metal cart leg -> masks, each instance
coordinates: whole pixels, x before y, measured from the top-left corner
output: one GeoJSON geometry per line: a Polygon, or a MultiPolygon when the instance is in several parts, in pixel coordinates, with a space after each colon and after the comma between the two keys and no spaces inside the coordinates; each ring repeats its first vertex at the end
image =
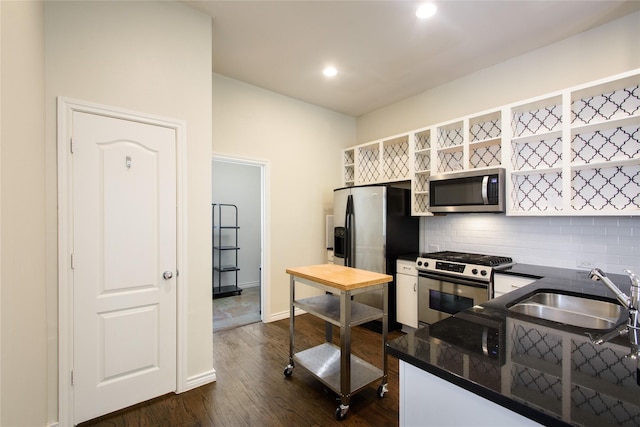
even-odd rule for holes
{"type": "Polygon", "coordinates": [[[341,404],[336,410],[336,418],[339,420],[344,419],[349,408],[351,393],[351,291],[345,291],[340,293],[340,330],[341,352],[341,367],[340,371],[341,391],[341,404]]]}
{"type": "Polygon", "coordinates": [[[388,336],[388,283],[383,284],[383,306],[382,329],[382,347],[383,361],[383,374],[381,384],[378,389],[378,395],[381,399],[388,390],[388,362],[386,348],[386,344],[388,336]]]}
{"type": "Polygon", "coordinates": [[[295,299],[295,280],[294,276],[290,276],[290,334],[289,357],[289,364],[285,367],[284,374],[286,377],[290,377],[292,375],[295,364],[293,358],[295,345],[294,340],[295,311],[294,303],[295,299]]]}
{"type": "Polygon", "coordinates": [[[333,326],[330,322],[326,321],[325,324],[325,341],[331,343],[333,340],[333,326]]]}
{"type": "MultiPolygon", "coordinates": [[[[333,340],[333,326],[330,322],[326,321],[325,324],[325,341],[331,343],[333,340]]],[[[329,292],[326,292],[326,294],[333,295],[329,292]]]]}

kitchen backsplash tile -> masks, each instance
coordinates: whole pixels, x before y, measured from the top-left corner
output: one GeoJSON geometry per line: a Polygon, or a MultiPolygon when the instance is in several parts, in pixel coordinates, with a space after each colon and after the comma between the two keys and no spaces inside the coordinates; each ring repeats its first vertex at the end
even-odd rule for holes
{"type": "Polygon", "coordinates": [[[435,245],[441,250],[451,250],[509,256],[516,262],[548,266],[587,270],[596,266],[606,272],[623,274],[623,269],[630,269],[640,274],[640,217],[510,217],[492,214],[465,214],[436,217],[422,217],[421,222],[421,251],[425,253],[430,245],[435,245]]]}

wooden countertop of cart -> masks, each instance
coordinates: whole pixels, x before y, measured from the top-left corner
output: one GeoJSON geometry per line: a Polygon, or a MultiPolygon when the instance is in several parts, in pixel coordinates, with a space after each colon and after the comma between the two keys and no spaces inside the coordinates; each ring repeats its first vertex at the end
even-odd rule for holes
{"type": "Polygon", "coordinates": [[[347,291],[379,284],[391,282],[394,279],[389,275],[355,268],[332,264],[317,265],[289,268],[285,269],[287,273],[293,276],[302,278],[342,290],[347,291]]]}

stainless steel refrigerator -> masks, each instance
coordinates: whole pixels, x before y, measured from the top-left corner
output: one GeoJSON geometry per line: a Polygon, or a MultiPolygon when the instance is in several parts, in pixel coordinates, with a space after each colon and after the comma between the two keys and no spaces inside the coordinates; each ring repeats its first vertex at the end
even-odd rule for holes
{"type": "MultiPolygon", "coordinates": [[[[400,325],[396,321],[395,273],[397,256],[405,254],[419,254],[419,217],[411,217],[411,196],[409,188],[402,188],[400,184],[392,185],[383,184],[347,187],[334,190],[334,263],[366,270],[393,275],[395,280],[389,285],[389,330],[399,329],[400,325]]],[[[382,291],[359,294],[354,297],[355,301],[382,308],[382,291]]],[[[381,322],[377,321],[366,325],[373,330],[381,329],[381,322]]]]}

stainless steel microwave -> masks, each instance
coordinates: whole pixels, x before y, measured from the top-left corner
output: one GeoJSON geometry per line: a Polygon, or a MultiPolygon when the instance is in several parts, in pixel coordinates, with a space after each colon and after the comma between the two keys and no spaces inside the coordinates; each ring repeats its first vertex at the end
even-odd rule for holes
{"type": "Polygon", "coordinates": [[[481,212],[501,213],[505,211],[505,173],[504,168],[489,169],[434,175],[429,178],[429,211],[436,213],[481,212]]]}

